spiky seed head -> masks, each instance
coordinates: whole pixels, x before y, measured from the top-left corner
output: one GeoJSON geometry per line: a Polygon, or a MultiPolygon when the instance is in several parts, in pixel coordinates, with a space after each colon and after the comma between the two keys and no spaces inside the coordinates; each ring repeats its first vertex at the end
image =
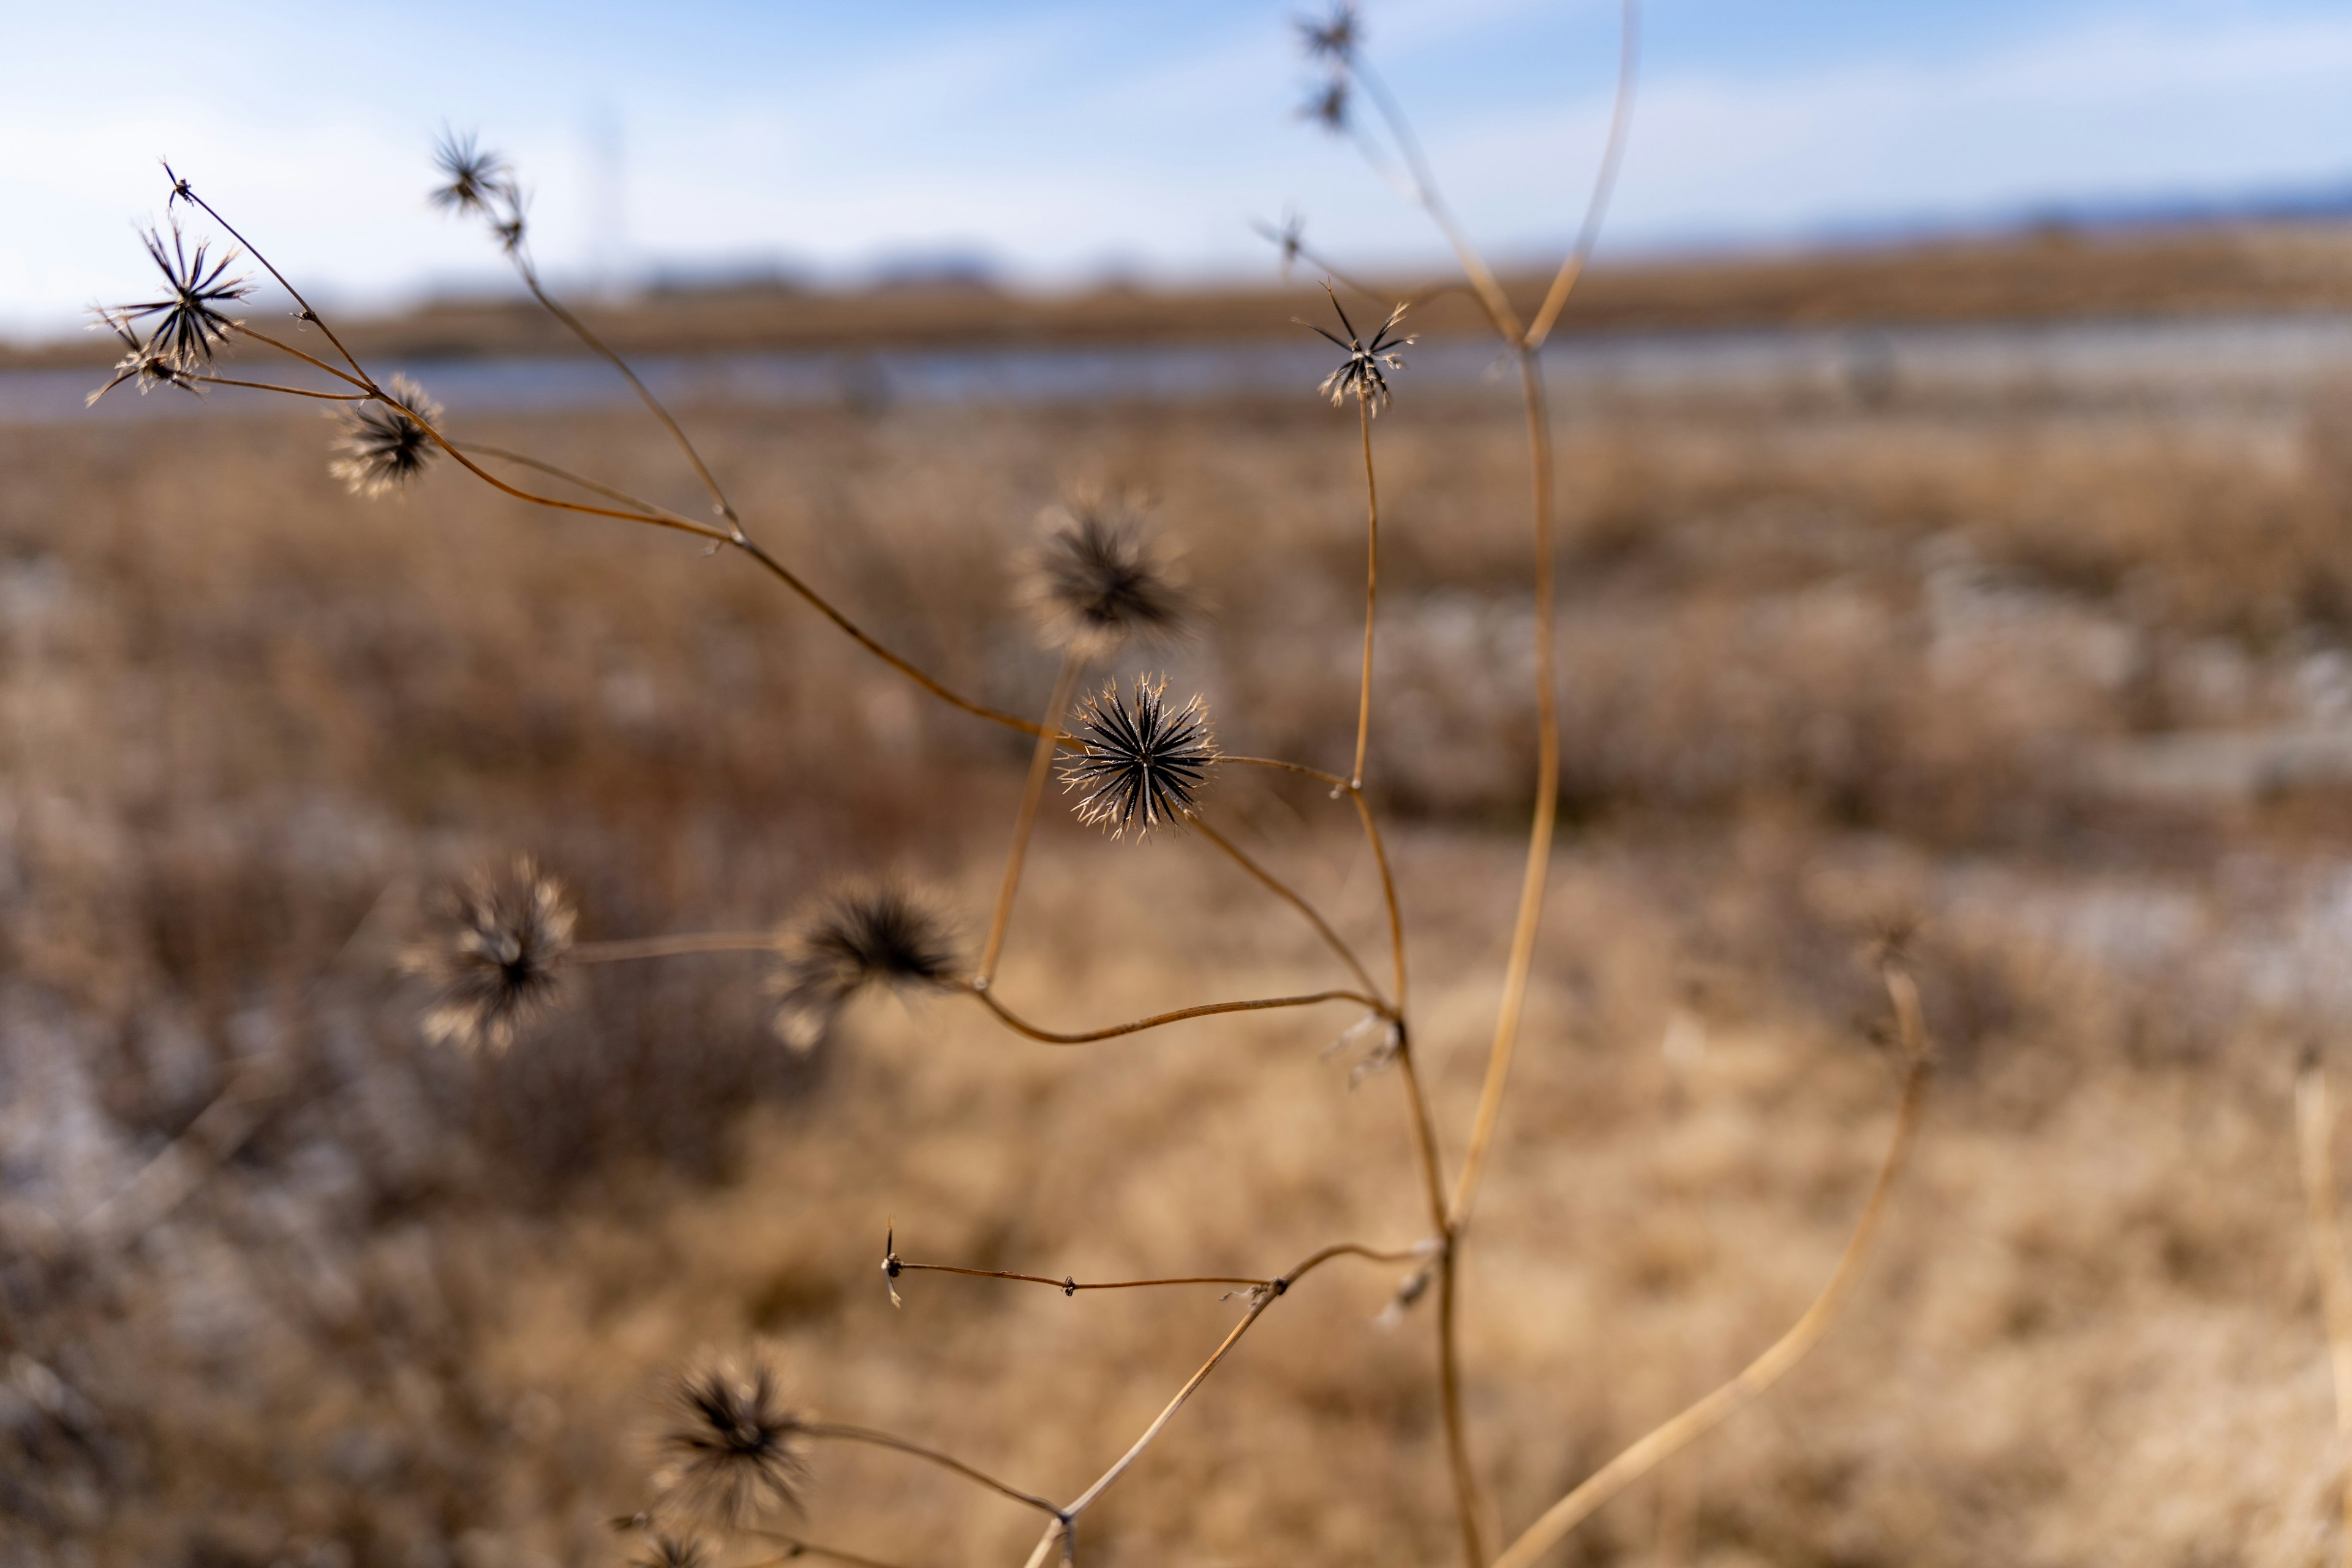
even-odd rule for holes
{"type": "Polygon", "coordinates": [[[1338,0],[1322,18],[1302,16],[1294,20],[1308,58],[1343,66],[1351,61],[1363,38],[1359,7],[1349,0],[1338,0]]]}
{"type": "Polygon", "coordinates": [[[1400,302],[1368,342],[1360,337],[1328,282],[1325,287],[1345,337],[1310,322],[1303,322],[1346,353],[1347,358],[1318,387],[1337,408],[1352,394],[1368,413],[1375,416],[1391,399],[1385,372],[1404,368],[1404,361],[1396,351],[1417,341],[1414,336],[1396,332],[1409,307],[1400,302]]]}
{"type": "Polygon", "coordinates": [[[502,873],[478,872],[444,896],[432,933],[408,953],[406,968],[437,986],[437,994],[424,1017],[426,1035],[436,1041],[494,1053],[510,1046],[520,1026],[552,1005],[563,983],[565,959],[572,942],[577,911],[566,889],[528,857],[519,857],[502,873]]]}
{"type": "Polygon", "coordinates": [[[783,1379],[773,1361],[757,1352],[739,1357],[709,1357],[677,1375],[670,1389],[670,1417],[657,1440],[662,1462],[656,1479],[662,1508],[720,1528],[734,1528],[775,1509],[797,1511],[809,1470],[799,1446],[805,1422],[786,1402],[783,1379]]]}
{"type": "Polygon", "coordinates": [[[709,1550],[699,1539],[691,1535],[674,1536],[667,1533],[656,1533],[648,1540],[645,1548],[634,1561],[633,1568],[708,1568],[710,1559],[709,1550]]]}
{"type": "Polygon", "coordinates": [[[341,416],[342,431],[328,469],[353,493],[373,499],[399,489],[424,472],[439,450],[425,426],[442,425],[444,408],[406,376],[394,375],[389,387],[394,400],[351,404],[341,416]]]}
{"type": "Polygon", "coordinates": [[[187,378],[211,366],[219,347],[240,322],[221,308],[247,297],[248,280],[229,273],[239,254],[235,248],[217,259],[211,258],[209,242],[198,242],[192,250],[175,220],[165,233],[152,227],[142,234],[142,243],[164,280],[165,289],[154,299],[93,310],[97,323],[116,332],[130,352],[101,392],[136,378],[142,387],[163,384],[188,384],[187,378]]]}
{"type": "Polygon", "coordinates": [[[1196,695],[1172,712],[1165,701],[1165,681],[1139,678],[1133,684],[1130,700],[1123,701],[1116,681],[1086,700],[1076,716],[1075,731],[1084,751],[1061,762],[1060,775],[1066,790],[1081,792],[1075,809],[1081,821],[1108,828],[1115,839],[1132,832],[1139,838],[1162,823],[1190,816],[1218,755],[1203,700],[1196,695]]]}
{"type": "Polygon", "coordinates": [[[789,1047],[804,1051],[818,1043],[843,1006],[859,992],[875,985],[911,993],[951,985],[958,975],[958,948],[950,922],[927,900],[901,883],[884,881],[846,886],[826,896],[784,939],[785,961],[772,986],[779,1000],[777,1027],[789,1047]]]}
{"type": "Polygon", "coordinates": [[[495,216],[499,210],[514,206],[518,194],[510,163],[500,154],[480,147],[477,134],[445,130],[435,146],[435,163],[443,182],[430,195],[433,206],[464,216],[495,216]]]}
{"type": "Polygon", "coordinates": [[[1349,129],[1350,106],[1350,83],[1345,75],[1335,74],[1312,91],[1298,111],[1300,118],[1310,121],[1335,134],[1343,133],[1349,129]]]}
{"type": "Polygon", "coordinates": [[[1035,556],[1030,596],[1051,642],[1090,655],[1104,654],[1130,640],[1170,637],[1181,630],[1190,605],[1151,539],[1147,510],[1136,499],[1082,496],[1045,514],[1048,531],[1035,556]]]}

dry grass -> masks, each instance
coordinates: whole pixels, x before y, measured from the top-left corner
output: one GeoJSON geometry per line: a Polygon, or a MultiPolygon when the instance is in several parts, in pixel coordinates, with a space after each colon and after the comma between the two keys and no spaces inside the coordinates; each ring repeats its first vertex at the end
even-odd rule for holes
{"type": "MultiPolygon", "coordinates": [[[[751,957],[592,974],[583,1002],[479,1068],[425,1049],[388,963],[429,872],[527,848],[582,888],[586,937],[772,921],[830,873],[890,857],[985,910],[1028,745],[916,700],[782,595],[684,542],[532,514],[449,478],[371,508],[330,483],[318,421],[0,434],[0,701],[5,702],[6,1325],[0,1543],[23,1562],[592,1562],[616,1551],[600,1522],[631,1498],[655,1376],[698,1344],[777,1340],[822,1412],[929,1438],[1055,1496],[1092,1477],[1231,1321],[1214,1290],[1082,1296],[917,1275],[893,1313],[875,1268],[887,1223],[907,1256],[1047,1273],[1261,1272],[1412,1208],[1413,1169],[1392,1086],[1318,1055],[1346,1017],[1220,1019],[1072,1053],[1009,1041],[970,1009],[870,1005],[808,1065],[773,1047],[751,957]],[[272,1090],[174,1208],[106,1246],[75,1226],[258,1054],[272,1090]]],[[[2085,755],[2179,730],[2333,721],[2347,512],[2332,425],[2111,412],[1968,422],[1892,406],[1570,423],[1562,667],[1570,805],[1517,1080],[1467,1268],[1467,1391],[1497,1512],[1514,1525],[1762,1346],[1819,1287],[1867,1183],[1892,1097],[1863,942],[1897,915],[1924,917],[1917,963],[1948,1070],[1916,1169],[1849,1323],[1770,1400],[1604,1511],[1571,1550],[1594,1562],[2310,1562],[2336,1547],[2327,1358],[2300,1219],[2288,1096],[2295,1046],[2341,1025],[2343,837],[2334,796],[2119,803],[2085,755]]],[[[1009,545],[1074,480],[1150,488],[1216,620],[1176,668],[1213,700],[1229,747],[1338,761],[1353,743],[1362,561],[1354,433],[1303,397],[1297,407],[704,417],[705,450],[774,544],[926,664],[975,670],[982,700],[1033,705],[1054,666],[1017,636],[1009,545]]],[[[1373,717],[1413,947],[1419,1050],[1447,1130],[1474,1105],[1506,940],[1529,648],[1513,413],[1470,399],[1402,405],[1380,426],[1384,606],[1373,717]]],[[[1395,1270],[1339,1264],[1301,1286],[1087,1527],[1089,1561],[1429,1561],[1451,1549],[1426,1337],[1371,1327],[1395,1270]]],[[[1195,841],[1109,845],[1047,813],[1002,987],[1072,1022],[1322,980],[1313,937],[1195,841]]],[[[954,1562],[1025,1549],[1030,1518],[875,1455],[827,1453],[811,1533],[898,1561],[954,1562]]],[[[1377,950],[1367,865],[1341,805],[1228,775],[1212,808],[1377,950]]],[[[656,436],[617,420],[479,430],[690,508],[656,436]]]]}

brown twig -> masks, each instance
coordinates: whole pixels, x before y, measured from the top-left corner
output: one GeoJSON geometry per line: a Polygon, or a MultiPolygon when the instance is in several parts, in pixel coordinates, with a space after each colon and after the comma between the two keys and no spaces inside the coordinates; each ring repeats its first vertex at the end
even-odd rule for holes
{"type": "Polygon", "coordinates": [[[989,989],[968,985],[966,989],[1008,1026],[1031,1040],[1057,1045],[1087,1044],[1129,1035],[1194,1018],[1237,1013],[1299,1007],[1338,1001],[1352,1002],[1385,1017],[1393,1015],[1389,1004],[1375,995],[1340,988],[1297,995],[1205,1004],[1158,1014],[1129,1023],[1092,1030],[1070,1033],[1045,1030],[1012,1013],[989,989]]]}
{"type": "Polygon", "coordinates": [[[1352,792],[1361,792],[1368,744],[1379,559],[1379,510],[1370,437],[1371,402],[1360,389],[1358,399],[1368,503],[1367,589],[1358,726],[1349,787],[1352,792]]]}
{"type": "Polygon", "coordinates": [[[993,980],[1007,931],[1038,809],[1063,731],[1061,726],[1084,662],[1076,646],[1065,653],[1043,723],[1036,728],[1037,739],[1000,887],[974,984],[983,991],[993,980]]]}
{"type": "Polygon", "coordinates": [[[1619,70],[1609,135],[1576,241],[1555,278],[1523,341],[1528,349],[1538,349],[1548,337],[1596,247],[1630,132],[1639,62],[1640,40],[1639,0],[1622,0],[1619,70]]]}
{"type": "Polygon", "coordinates": [[[1341,959],[1367,992],[1377,992],[1377,986],[1348,944],[1306,899],[1255,861],[1197,813],[1186,818],[1189,824],[1254,879],[1292,906],[1312,927],[1328,946],[1341,959]]]}
{"type": "Polygon", "coordinates": [[[834,1423],[803,1423],[798,1429],[806,1436],[816,1439],[852,1442],[892,1450],[949,1470],[1008,1499],[1058,1517],[1061,1510],[1047,1499],[1014,1487],[939,1449],[885,1432],[855,1426],[834,1423]]]}
{"type": "Polygon", "coordinates": [[[1553,1505],[1496,1558],[1490,1568],[1531,1568],[1541,1555],[1627,1485],[1752,1401],[1797,1363],[1818,1342],[1856,1280],[1899,1174],[1920,1114],[1930,1061],[1918,1019],[1916,990],[1906,974],[1890,967],[1885,976],[1907,1041],[1914,1042],[1887,1149],[1858,1222],[1831,1277],[1809,1308],[1786,1332],[1732,1379],[1633,1443],[1553,1505]]]}

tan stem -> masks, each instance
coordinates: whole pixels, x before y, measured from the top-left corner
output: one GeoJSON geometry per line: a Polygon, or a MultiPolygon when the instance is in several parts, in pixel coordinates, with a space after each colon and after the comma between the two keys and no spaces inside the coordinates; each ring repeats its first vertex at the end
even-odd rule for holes
{"type": "Polygon", "coordinates": [[[1554,568],[1552,447],[1540,371],[1531,350],[1518,354],[1530,451],[1534,516],[1536,678],[1538,763],[1535,807],[1504,988],[1471,1140],[1449,1212],[1455,1232],[1465,1228],[1498,1123],[1522,1017],[1547,885],[1558,804],[1559,767],[1554,644],[1554,568]]]}
{"type": "Polygon", "coordinates": [[[1490,1568],[1531,1568],[1540,1556],[1618,1492],[1758,1396],[1798,1363],[1817,1343],[1854,1284],[1898,1176],[1920,1113],[1927,1068],[1927,1058],[1917,1057],[1909,1065],[1888,1148],[1858,1223],[1826,1286],[1795,1324],[1736,1377],[1644,1436],[1563,1497],[1496,1558],[1490,1568]]]}
{"type": "Polygon", "coordinates": [[[1608,207],[1630,131],[1639,59],[1639,0],[1622,0],[1619,73],[1608,140],[1578,237],[1525,336],[1526,346],[1538,349],[1548,337],[1594,250],[1608,207]]]}
{"type": "Polygon", "coordinates": [[[2346,1553],[2352,1554],[2352,1274],[2347,1274],[2346,1254],[2338,1221],[2332,1156],[2333,1116],[2323,1068],[2315,1060],[2300,1073],[2295,1090],[2297,1132],[2308,1229],[2320,1284],[2332,1373],[2338,1467],[2342,1470],[2340,1507],[2346,1553]]]}
{"type": "Polygon", "coordinates": [[[773,931],[743,931],[682,933],[574,943],[565,956],[568,962],[589,964],[718,952],[773,952],[780,950],[779,936],[773,931]]]}
{"type": "Polygon", "coordinates": [[[1013,1014],[989,991],[974,986],[967,988],[1004,1024],[1024,1037],[1045,1044],[1080,1045],[1126,1036],[1194,1018],[1228,1014],[1306,1006],[1338,1001],[1354,1002],[1383,1016],[1392,1016],[1392,1011],[1385,1001],[1365,993],[1337,989],[1290,996],[1205,1004],[1151,1016],[1129,1023],[1088,1031],[1067,1033],[1042,1029],[1013,1014]]]}
{"type": "Polygon", "coordinates": [[[1377,992],[1377,986],[1348,944],[1307,900],[1251,858],[1196,813],[1186,818],[1191,826],[1258,882],[1296,909],[1331,951],[1339,957],[1367,992],[1377,992]]]}
{"type": "Polygon", "coordinates": [[[885,1432],[854,1426],[830,1423],[806,1423],[798,1429],[806,1436],[816,1439],[851,1442],[889,1449],[943,1468],[1007,1498],[1050,1514],[1060,1513],[1055,1505],[1043,1497],[1017,1489],[939,1449],[885,1432]]]}
{"type": "Polygon", "coordinates": [[[1379,555],[1379,519],[1376,483],[1370,435],[1371,415],[1369,398],[1358,396],[1368,503],[1368,557],[1366,605],[1358,725],[1353,764],[1349,783],[1351,790],[1361,791],[1368,743],[1379,555]]]}
{"type": "Polygon", "coordinates": [[[992,982],[1004,942],[1038,810],[1057,747],[1063,718],[1067,709],[1084,661],[1075,648],[1065,654],[1042,724],[1020,805],[1001,884],[974,984],[983,990],[992,982]]]}
{"type": "Polygon", "coordinates": [[[737,512],[683,428],[637,376],[632,367],[582,321],[546,292],[530,263],[519,253],[515,258],[518,271],[537,300],[585,345],[608,362],[625,379],[644,405],[663,426],[694,469],[720,515],[740,533],[742,528],[737,512]]]}

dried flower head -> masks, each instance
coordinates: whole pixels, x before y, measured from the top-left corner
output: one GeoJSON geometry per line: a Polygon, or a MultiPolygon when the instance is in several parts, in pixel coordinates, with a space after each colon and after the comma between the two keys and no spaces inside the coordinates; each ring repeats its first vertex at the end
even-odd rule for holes
{"type": "Polygon", "coordinates": [[[443,408],[410,379],[395,374],[390,385],[393,401],[351,404],[341,416],[343,431],[329,470],[355,494],[375,498],[400,489],[424,471],[438,450],[425,426],[442,424],[443,408]]]}
{"type": "Polygon", "coordinates": [[[565,956],[572,945],[577,912],[564,887],[542,874],[529,857],[519,857],[504,875],[478,872],[446,896],[433,935],[409,952],[406,968],[437,984],[438,994],[424,1018],[426,1034],[436,1041],[495,1051],[510,1046],[519,1026],[551,1005],[561,987],[565,956]]]}
{"type": "Polygon", "coordinates": [[[808,1471],[797,1441],[805,1423],[784,1401],[782,1378],[772,1362],[755,1352],[746,1357],[709,1359],[678,1375],[671,1389],[672,1418],[658,1438],[663,1462],[656,1481],[664,1506],[720,1527],[735,1527],[773,1508],[796,1510],[808,1471]]]}
{"type": "Polygon", "coordinates": [[[1300,118],[1315,122],[1332,133],[1344,133],[1349,127],[1350,88],[1349,80],[1344,75],[1334,74],[1312,92],[1298,111],[1300,118]]]}
{"type": "Polygon", "coordinates": [[[1343,65],[1350,62],[1362,39],[1359,8],[1349,0],[1338,0],[1323,18],[1299,17],[1294,20],[1308,58],[1343,65]]]}
{"type": "Polygon", "coordinates": [[[1182,709],[1171,712],[1164,700],[1165,682],[1136,679],[1130,702],[1122,702],[1116,681],[1085,703],[1076,717],[1076,732],[1085,750],[1063,762],[1059,772],[1066,789],[1084,791],[1075,807],[1082,822],[1108,827],[1115,839],[1132,830],[1140,837],[1165,820],[1188,817],[1218,756],[1202,699],[1194,695],[1182,709]]]}
{"type": "Polygon", "coordinates": [[[435,163],[444,181],[430,194],[433,205],[452,213],[497,218],[502,210],[516,206],[519,195],[510,164],[502,155],[480,148],[477,135],[445,130],[435,147],[435,163]]]}
{"type": "Polygon", "coordinates": [[[644,1550],[634,1561],[633,1568],[706,1568],[710,1560],[709,1551],[700,1540],[690,1535],[679,1536],[658,1533],[649,1538],[644,1550]]]}
{"type": "Polygon", "coordinates": [[[1106,652],[1133,638],[1165,637],[1181,630],[1189,605],[1150,539],[1146,511],[1134,499],[1082,498],[1045,514],[1050,529],[1034,562],[1031,596],[1052,641],[1092,655],[1106,652]]]}
{"type": "Polygon", "coordinates": [[[949,921],[925,900],[902,884],[883,882],[845,888],[829,895],[788,939],[786,961],[772,987],[779,998],[778,1030],[795,1049],[813,1048],[845,1003],[861,990],[876,984],[902,991],[932,990],[953,984],[957,973],[957,946],[949,921]]]}
{"type": "Polygon", "coordinates": [[[173,385],[198,394],[202,390],[194,379],[158,349],[143,341],[125,323],[101,311],[97,324],[110,329],[123,344],[126,352],[117,363],[111,379],[86,396],[86,405],[95,405],[106,393],[127,382],[134,381],[142,395],[156,385],[173,385]]]}
{"type": "Polygon", "coordinates": [[[1385,371],[1403,368],[1404,362],[1395,351],[1416,341],[1412,335],[1392,335],[1409,308],[1400,302],[1368,343],[1360,338],[1328,282],[1324,285],[1347,336],[1343,338],[1312,323],[1301,321],[1345,351],[1349,356],[1318,388],[1337,407],[1351,394],[1373,415],[1390,400],[1385,371]]]}
{"type": "MultiPolygon", "coordinates": [[[[208,366],[238,321],[225,313],[221,307],[245,299],[250,291],[247,279],[228,274],[239,253],[234,249],[216,260],[209,256],[209,242],[200,242],[191,250],[175,221],[166,240],[162,231],[151,228],[142,236],[142,243],[166,283],[165,294],[155,299],[96,310],[99,321],[116,332],[131,349],[131,360],[157,367],[155,380],[178,380],[168,372],[193,374],[208,366]]],[[[114,384],[130,378],[119,367],[114,384]]]]}

